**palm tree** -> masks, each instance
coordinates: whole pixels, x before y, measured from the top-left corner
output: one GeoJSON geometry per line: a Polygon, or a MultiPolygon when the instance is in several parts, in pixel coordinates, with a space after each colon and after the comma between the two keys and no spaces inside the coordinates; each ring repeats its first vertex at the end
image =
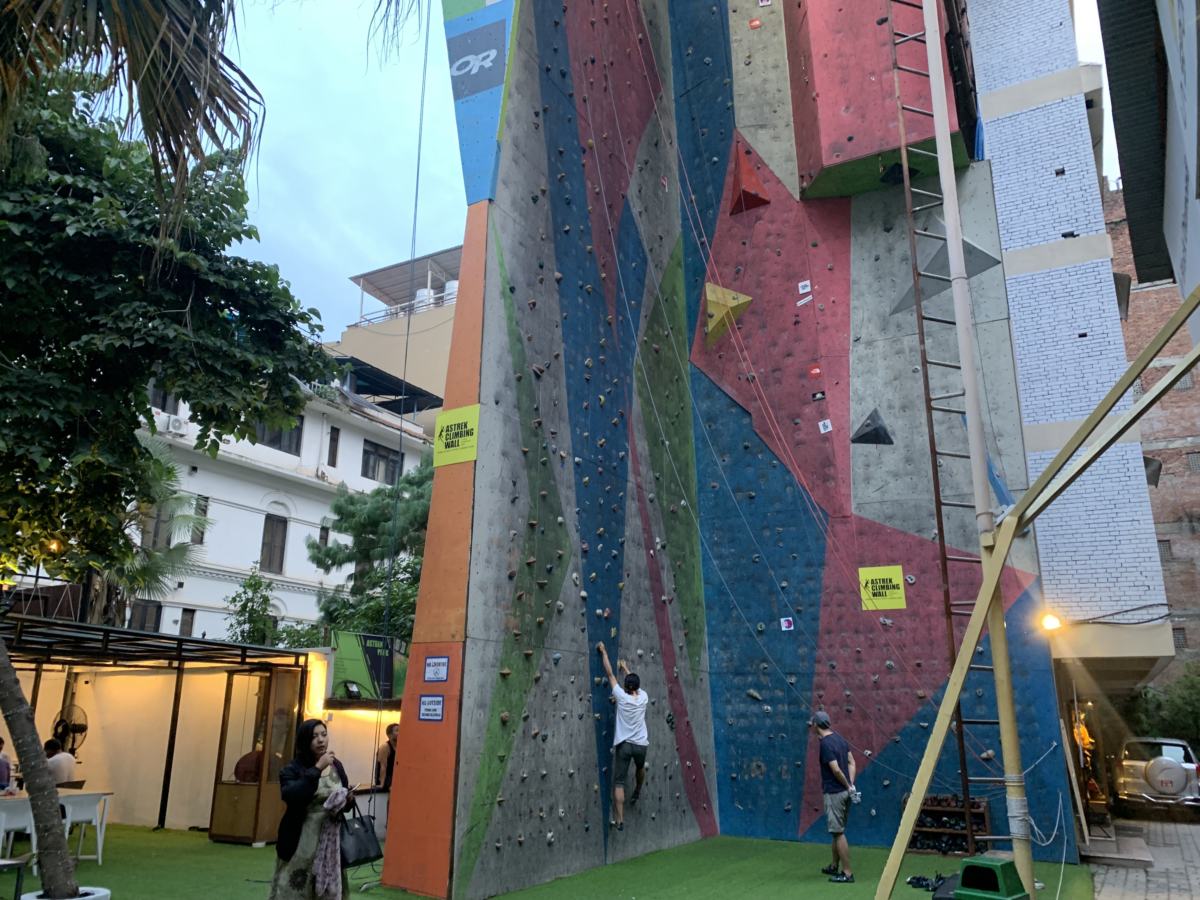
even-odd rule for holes
{"type": "Polygon", "coordinates": [[[115,562],[93,579],[88,591],[89,621],[97,624],[123,625],[128,603],[135,599],[159,600],[170,593],[173,582],[190,568],[200,552],[190,538],[197,531],[202,531],[210,524],[203,510],[196,508],[196,498],[182,490],[179,467],[175,464],[166,443],[139,432],[139,440],[149,454],[151,478],[145,486],[145,499],[127,512],[126,531],[141,530],[141,540],[128,557],[115,562]]]}

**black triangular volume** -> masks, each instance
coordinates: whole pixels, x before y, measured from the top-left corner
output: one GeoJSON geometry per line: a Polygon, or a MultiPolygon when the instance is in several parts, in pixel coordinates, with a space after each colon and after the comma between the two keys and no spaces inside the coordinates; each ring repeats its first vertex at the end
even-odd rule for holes
{"type": "Polygon", "coordinates": [[[894,442],[876,407],[868,416],[852,435],[851,440],[852,444],[892,445],[894,442]]]}

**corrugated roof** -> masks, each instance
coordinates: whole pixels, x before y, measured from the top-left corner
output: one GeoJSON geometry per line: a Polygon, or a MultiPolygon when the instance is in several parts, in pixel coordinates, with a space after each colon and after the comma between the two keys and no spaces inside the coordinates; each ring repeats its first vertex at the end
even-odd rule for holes
{"type": "Polygon", "coordinates": [[[426,287],[431,274],[435,290],[440,291],[446,281],[458,279],[461,263],[462,245],[422,256],[412,260],[394,264],[351,277],[351,281],[372,297],[391,307],[404,305],[414,300],[416,291],[426,287]]]}

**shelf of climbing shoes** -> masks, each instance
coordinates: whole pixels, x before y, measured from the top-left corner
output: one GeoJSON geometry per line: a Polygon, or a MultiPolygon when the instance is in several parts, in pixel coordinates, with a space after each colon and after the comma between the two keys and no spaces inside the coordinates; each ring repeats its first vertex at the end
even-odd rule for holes
{"type": "MultiPolygon", "coordinates": [[[[967,831],[968,821],[973,835],[991,835],[988,805],[981,799],[973,797],[969,813],[965,810],[962,798],[956,795],[928,795],[922,805],[909,846],[909,852],[949,855],[965,855],[968,851],[967,831]]],[[[976,852],[985,852],[988,848],[986,842],[975,841],[976,852]]]]}

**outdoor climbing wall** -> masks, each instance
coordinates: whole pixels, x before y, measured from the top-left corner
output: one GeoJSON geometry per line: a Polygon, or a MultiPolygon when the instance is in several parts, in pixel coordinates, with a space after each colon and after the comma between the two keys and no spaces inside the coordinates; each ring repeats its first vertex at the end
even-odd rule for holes
{"type": "MultiPolygon", "coordinates": [[[[447,631],[461,657],[461,703],[445,710],[458,729],[443,742],[453,752],[405,765],[453,773],[455,791],[435,799],[454,823],[442,854],[455,896],[482,897],[718,833],[825,841],[810,716],[823,707],[854,745],[866,800],[849,827],[855,843],[889,845],[949,669],[902,197],[883,183],[897,141],[887,31],[867,9],[830,11],[818,4],[593,0],[445,3],[461,150],[476,214],[471,243],[483,334],[450,364],[478,366],[479,458],[438,470],[471,469],[467,492],[435,494],[434,515],[469,537],[464,596],[455,601],[466,631],[447,631]],[[600,640],[638,672],[650,699],[647,785],[623,832],[611,828],[613,708],[595,647],[600,640]],[[864,600],[861,585],[867,567],[884,567],[888,590],[864,600]]],[[[968,260],[978,313],[993,492],[1001,504],[1027,484],[991,173],[979,164],[959,171],[968,260]]],[[[1035,553],[1023,540],[1003,581],[1021,709],[1035,815],[1051,820],[1066,782],[1053,714],[1049,653],[1030,626],[1037,603],[1035,553]]],[[[998,736],[985,730],[968,737],[972,774],[995,774],[998,736]]],[[[993,688],[984,678],[967,686],[966,709],[984,719],[993,715],[993,688]]],[[[977,549],[969,516],[947,525],[948,541],[965,557],[977,549]]],[[[945,794],[959,791],[957,754],[947,747],[934,785],[945,794]]],[[[956,598],[974,597],[980,569],[962,564],[950,576],[956,598]]],[[[940,426],[939,443],[966,444],[962,420],[940,426]]],[[[402,744],[433,724],[410,712],[403,718],[402,744]]],[[[945,472],[947,494],[969,497],[966,472],[945,472]]],[[[937,246],[919,246],[923,267],[945,269],[937,246]]],[[[421,704],[440,687],[412,684],[405,700],[421,704]]],[[[389,853],[388,884],[414,886],[389,853]]],[[[419,606],[417,634],[438,615],[419,606]]],[[[927,284],[931,309],[950,301],[927,284]]],[[[1002,804],[993,802],[993,827],[1004,830],[1002,804]]],[[[428,810],[396,807],[418,821],[428,810]]]]}

